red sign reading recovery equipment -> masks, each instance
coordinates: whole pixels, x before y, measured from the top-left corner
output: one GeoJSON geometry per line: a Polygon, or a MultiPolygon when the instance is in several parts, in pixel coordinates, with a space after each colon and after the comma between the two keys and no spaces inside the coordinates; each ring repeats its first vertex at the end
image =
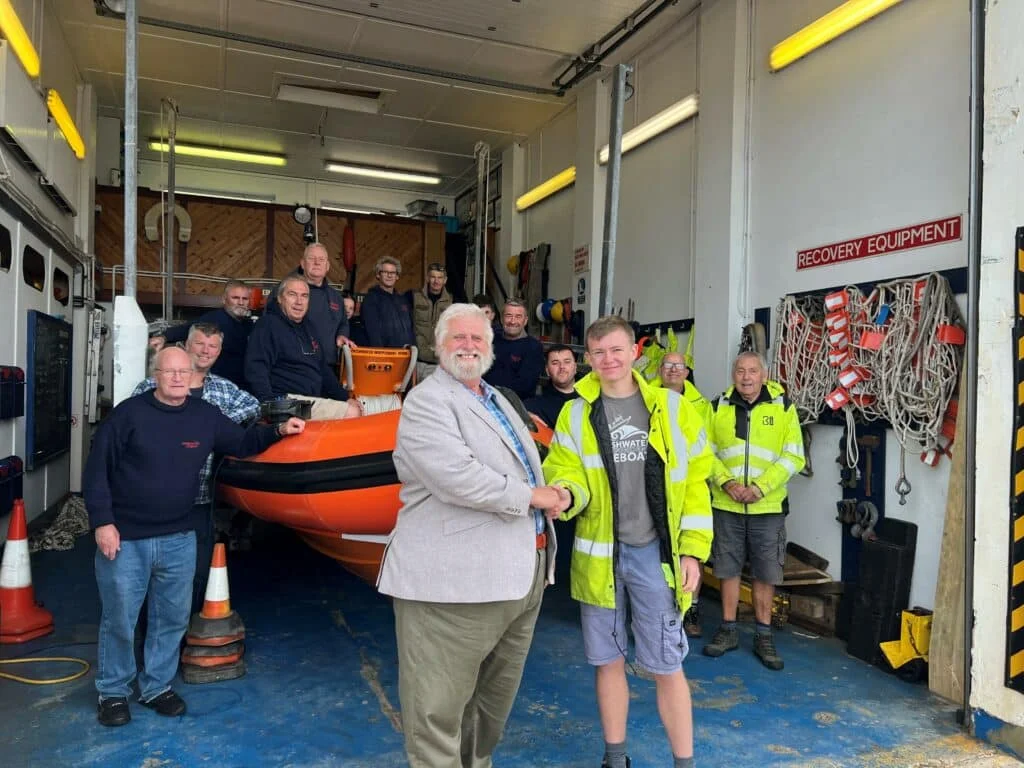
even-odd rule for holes
{"type": "Polygon", "coordinates": [[[962,240],[962,216],[958,215],[916,225],[804,250],[797,252],[797,270],[823,266],[954,241],[962,240]]]}

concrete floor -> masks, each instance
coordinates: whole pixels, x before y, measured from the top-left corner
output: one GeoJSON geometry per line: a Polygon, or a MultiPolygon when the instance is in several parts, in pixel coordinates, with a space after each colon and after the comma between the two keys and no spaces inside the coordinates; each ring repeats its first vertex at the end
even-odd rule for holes
{"type": "MultiPolygon", "coordinates": [[[[155,768],[163,766],[326,766],[387,768],[404,765],[391,608],[373,589],[343,572],[335,563],[307,549],[286,531],[272,530],[249,552],[228,554],[233,605],[246,621],[248,675],[240,680],[211,685],[177,686],[189,705],[187,716],[169,720],[136,705],[129,726],[109,730],[96,724],[93,673],[70,684],[32,687],[0,679],[0,766],[110,765],[155,768]]],[[[1018,761],[958,732],[952,707],[931,696],[923,685],[910,685],[845,655],[840,642],[781,632],[777,642],[787,666],[780,674],[765,670],[750,652],[749,628],[740,650],[715,661],[701,655],[699,640],[685,666],[694,694],[698,766],[1018,766],[1018,761]]],[[[494,761],[499,767],[574,766],[598,768],[602,749],[590,670],[582,661],[577,609],[563,583],[549,590],[517,703],[494,761]]],[[[95,663],[98,602],[92,568],[92,538],[83,537],[74,551],[41,553],[32,557],[36,595],[56,614],[56,634],[21,646],[0,646],[0,659],[23,655],[72,655],[95,663]]],[[[655,707],[653,683],[633,676],[629,746],[635,768],[672,764],[655,707]]],[[[68,673],[60,667],[17,667],[14,672],[50,676],[68,673]]],[[[718,607],[706,599],[705,613],[718,607]]]]}

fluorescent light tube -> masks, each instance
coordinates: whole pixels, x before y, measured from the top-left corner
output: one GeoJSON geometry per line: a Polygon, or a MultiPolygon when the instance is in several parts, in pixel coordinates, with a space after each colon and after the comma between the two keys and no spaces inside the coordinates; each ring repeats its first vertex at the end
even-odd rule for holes
{"type": "Polygon", "coordinates": [[[389,210],[329,201],[321,201],[320,209],[327,211],[373,215],[395,214],[395,212],[389,210]]]}
{"type": "Polygon", "coordinates": [[[363,166],[351,165],[346,163],[327,161],[324,166],[327,171],[336,173],[398,181],[435,185],[441,183],[441,177],[403,171],[395,171],[386,169],[363,166]]]}
{"type": "Polygon", "coordinates": [[[341,110],[372,114],[379,114],[383,106],[379,96],[368,93],[364,96],[331,90],[326,88],[309,87],[289,84],[281,84],[278,89],[276,96],[277,100],[312,105],[341,110]]]}
{"type": "MultiPolygon", "coordinates": [[[[240,150],[233,150],[185,144],[176,141],[175,146],[175,154],[245,163],[276,166],[286,166],[286,160],[284,156],[240,150]]],[[[170,149],[168,142],[157,139],[151,139],[148,144],[151,150],[169,153],[170,149]]]]}
{"type": "MultiPolygon", "coordinates": [[[[664,132],[696,115],[699,109],[699,96],[695,93],[688,96],[646,120],[625,133],[622,138],[621,151],[624,154],[664,132]]],[[[611,148],[606,144],[599,152],[599,164],[607,164],[611,148]]]]}
{"type": "Polygon", "coordinates": [[[11,0],[0,0],[0,32],[10,45],[16,56],[28,75],[33,78],[38,77],[40,72],[40,60],[37,52],[10,1],[11,0]]]}
{"type": "Polygon", "coordinates": [[[518,211],[523,211],[564,188],[574,183],[576,175],[576,166],[570,167],[535,187],[521,196],[516,201],[516,207],[518,211]]]}
{"type": "MultiPolygon", "coordinates": [[[[269,204],[276,202],[276,195],[272,194],[264,195],[241,192],[223,191],[184,187],[175,187],[175,194],[200,197],[269,204]]],[[[166,193],[168,189],[163,185],[152,190],[154,191],[166,193]]]]}
{"type": "Polygon", "coordinates": [[[772,72],[778,71],[829,42],[890,8],[903,0],[849,0],[795,33],[773,47],[769,57],[769,67],[772,72]]]}
{"type": "Polygon", "coordinates": [[[46,101],[48,110],[77,159],[81,160],[85,158],[86,152],[84,142],[71,116],[57,91],[53,89],[48,89],[46,101]]]}

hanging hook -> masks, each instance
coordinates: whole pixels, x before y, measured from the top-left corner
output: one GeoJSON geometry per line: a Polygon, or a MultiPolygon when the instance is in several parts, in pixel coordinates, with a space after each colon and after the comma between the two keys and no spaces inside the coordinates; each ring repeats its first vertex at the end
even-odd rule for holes
{"type": "Polygon", "coordinates": [[[906,496],[911,493],[912,487],[906,476],[905,462],[906,454],[905,448],[901,446],[900,463],[900,474],[895,487],[895,491],[900,496],[899,505],[906,505],[906,496]]]}

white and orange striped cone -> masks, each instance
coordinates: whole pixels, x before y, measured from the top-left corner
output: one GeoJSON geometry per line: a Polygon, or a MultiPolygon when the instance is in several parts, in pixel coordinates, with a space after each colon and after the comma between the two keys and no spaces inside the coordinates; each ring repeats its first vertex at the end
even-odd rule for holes
{"type": "Polygon", "coordinates": [[[53,616],[49,611],[36,604],[31,576],[26,517],[23,500],[17,499],[13,504],[7,539],[0,568],[0,643],[7,644],[25,642],[54,632],[53,616]]]}
{"type": "Polygon", "coordinates": [[[245,627],[239,615],[231,609],[226,562],[226,552],[224,543],[217,543],[214,548],[203,607],[199,613],[193,615],[186,638],[186,644],[196,646],[223,646],[243,639],[245,635],[245,627]]]}
{"type": "Polygon", "coordinates": [[[245,628],[240,616],[231,608],[226,564],[226,552],[224,543],[217,543],[214,549],[203,608],[199,613],[193,615],[186,638],[186,645],[181,656],[181,673],[183,681],[190,684],[215,682],[239,678],[246,674],[246,666],[243,659],[245,628]]]}

